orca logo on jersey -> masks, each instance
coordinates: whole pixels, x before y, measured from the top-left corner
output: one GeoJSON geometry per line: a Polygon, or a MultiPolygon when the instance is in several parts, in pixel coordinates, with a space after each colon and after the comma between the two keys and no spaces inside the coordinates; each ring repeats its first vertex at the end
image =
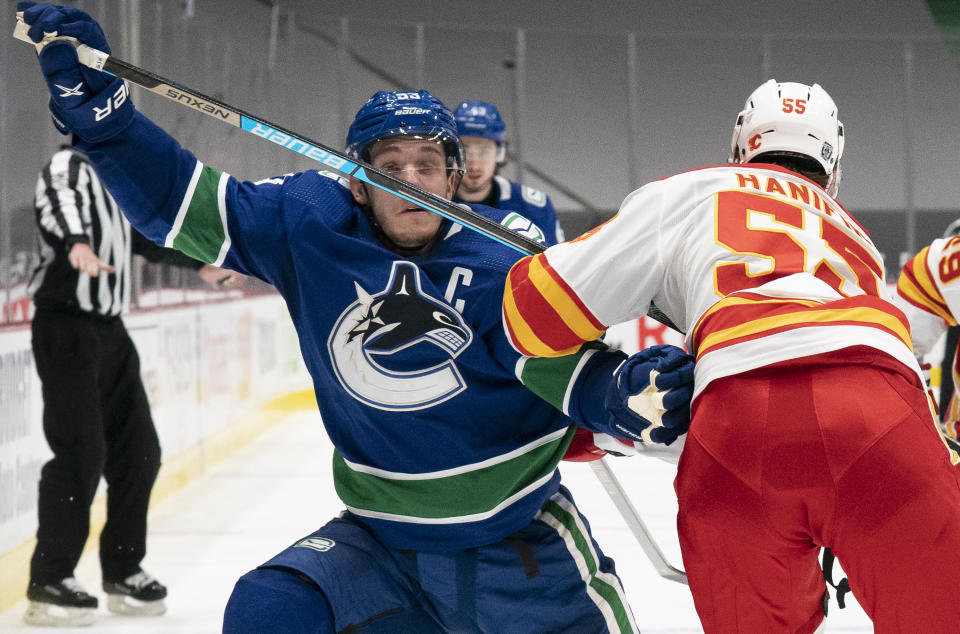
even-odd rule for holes
{"type": "Polygon", "coordinates": [[[453,361],[472,341],[472,332],[458,312],[443,302],[426,294],[421,287],[420,272],[417,266],[408,261],[394,261],[386,288],[373,296],[355,282],[358,299],[341,314],[327,342],[327,346],[335,373],[342,386],[356,399],[372,407],[390,411],[413,411],[431,407],[449,399],[466,389],[466,384],[453,361]],[[438,363],[436,353],[412,348],[423,343],[434,345],[444,358],[438,363]],[[378,359],[385,363],[391,358],[403,367],[386,368],[378,359]],[[428,367],[416,367],[419,362],[428,367]]]}

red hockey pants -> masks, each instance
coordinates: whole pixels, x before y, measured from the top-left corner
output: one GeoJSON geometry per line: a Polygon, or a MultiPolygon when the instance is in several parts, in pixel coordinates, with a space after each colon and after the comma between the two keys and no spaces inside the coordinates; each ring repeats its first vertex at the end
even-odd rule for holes
{"type": "Polygon", "coordinates": [[[846,572],[854,595],[874,623],[876,632],[957,633],[960,626],[960,482],[928,408],[925,394],[910,371],[882,354],[860,347],[768,367],[713,381],[697,399],[676,482],[679,505],[678,526],[684,561],[696,608],[706,632],[730,633],[813,632],[823,618],[821,603],[825,587],[817,559],[820,546],[830,546],[846,572]]]}

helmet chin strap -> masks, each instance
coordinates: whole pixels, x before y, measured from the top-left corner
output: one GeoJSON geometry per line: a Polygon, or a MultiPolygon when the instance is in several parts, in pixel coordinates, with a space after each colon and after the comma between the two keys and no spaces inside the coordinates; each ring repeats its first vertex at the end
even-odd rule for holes
{"type": "Polygon", "coordinates": [[[832,198],[836,199],[838,194],[839,187],[842,175],[842,170],[839,162],[838,162],[829,178],[825,188],[827,192],[832,198]]]}

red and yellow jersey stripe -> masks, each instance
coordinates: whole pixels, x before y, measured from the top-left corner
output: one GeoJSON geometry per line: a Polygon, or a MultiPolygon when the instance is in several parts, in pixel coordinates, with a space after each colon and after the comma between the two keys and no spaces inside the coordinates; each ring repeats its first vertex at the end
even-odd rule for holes
{"type": "Polygon", "coordinates": [[[701,316],[691,334],[692,348],[698,359],[707,354],[750,341],[769,338],[769,345],[774,346],[777,334],[814,326],[856,326],[867,327],[891,335],[911,349],[910,329],[906,316],[891,303],[871,295],[862,295],[826,302],[789,298],[777,298],[741,290],[717,302],[701,316]]]}
{"type": "Polygon", "coordinates": [[[591,312],[547,260],[544,254],[524,258],[516,263],[509,272],[505,288],[503,314],[506,331],[513,346],[525,356],[552,357],[575,353],[583,343],[600,337],[607,328],[591,312]]]}
{"type": "Polygon", "coordinates": [[[908,302],[921,309],[939,316],[951,325],[956,325],[957,321],[953,316],[935,280],[935,274],[929,269],[928,261],[930,246],[923,248],[920,252],[905,264],[898,281],[897,290],[899,295],[908,302]]]}

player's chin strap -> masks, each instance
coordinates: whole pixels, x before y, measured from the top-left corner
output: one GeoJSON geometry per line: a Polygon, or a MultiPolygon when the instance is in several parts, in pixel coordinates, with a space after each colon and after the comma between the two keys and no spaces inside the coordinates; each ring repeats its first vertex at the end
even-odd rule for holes
{"type": "MultiPolygon", "coordinates": [[[[838,583],[834,583],[833,578],[833,568],[836,558],[829,547],[825,547],[823,551],[822,571],[826,583],[835,589],[837,593],[837,602],[840,609],[845,609],[845,594],[851,591],[847,577],[842,578],[838,583]]],[[[826,615],[826,602],[825,600],[824,612],[826,615]]]]}

